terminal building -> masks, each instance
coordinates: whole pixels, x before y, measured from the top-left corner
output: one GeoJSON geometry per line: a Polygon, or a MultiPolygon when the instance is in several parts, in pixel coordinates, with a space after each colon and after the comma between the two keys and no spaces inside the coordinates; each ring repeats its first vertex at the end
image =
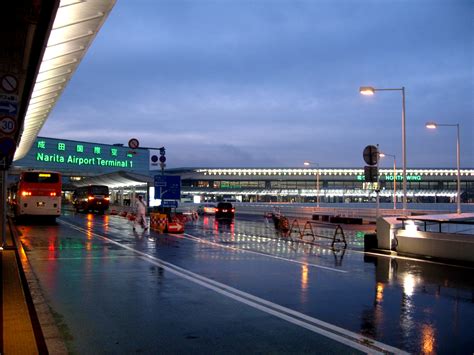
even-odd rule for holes
{"type": "MultiPolygon", "coordinates": [[[[182,180],[182,193],[196,196],[220,198],[234,198],[240,201],[258,202],[315,202],[319,196],[320,202],[325,203],[354,202],[368,202],[373,200],[376,196],[374,183],[365,183],[364,168],[321,168],[317,169],[297,168],[202,168],[200,169],[172,169],[173,173],[180,175],[182,180]]],[[[453,202],[457,194],[457,169],[407,169],[407,194],[409,202],[453,202]]],[[[394,193],[394,180],[396,180],[395,192],[397,201],[401,202],[403,194],[402,187],[402,172],[397,172],[394,178],[394,169],[380,169],[380,197],[382,202],[392,202],[394,193]]],[[[461,202],[474,202],[474,169],[461,169],[461,202]]]]}
{"type": "MultiPolygon", "coordinates": [[[[195,201],[231,199],[244,202],[316,202],[319,196],[320,203],[357,202],[372,202],[376,196],[374,184],[364,182],[364,168],[302,168],[184,168],[166,169],[166,175],[180,175],[182,198],[195,201]]],[[[121,144],[111,145],[42,137],[37,137],[31,149],[25,157],[14,162],[11,175],[27,169],[38,169],[56,171],[62,173],[65,198],[77,187],[92,184],[107,185],[112,191],[111,202],[127,204],[136,192],[147,194],[153,200],[153,187],[154,175],[162,173],[158,162],[159,148],[142,148],[132,149],[121,144]]],[[[407,192],[408,202],[454,202],[457,194],[457,170],[450,168],[407,169],[407,192]]],[[[402,202],[402,172],[389,168],[381,168],[379,172],[380,196],[382,202],[393,202],[394,184],[397,201],[402,202]]],[[[474,202],[474,169],[461,169],[461,202],[474,202]]]]}

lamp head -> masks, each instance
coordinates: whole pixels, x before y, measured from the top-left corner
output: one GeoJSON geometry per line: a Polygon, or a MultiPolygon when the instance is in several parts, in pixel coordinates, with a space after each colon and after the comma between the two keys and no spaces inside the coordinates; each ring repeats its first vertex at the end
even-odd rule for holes
{"type": "Polygon", "coordinates": [[[427,127],[425,128],[431,129],[435,129],[437,128],[437,124],[434,122],[427,122],[425,126],[427,127]]]}
{"type": "Polygon", "coordinates": [[[375,91],[376,90],[372,87],[360,87],[359,91],[360,93],[360,94],[368,96],[374,95],[375,91]]]}
{"type": "Polygon", "coordinates": [[[379,152],[379,157],[383,158],[384,156],[385,158],[386,154],[382,152],[379,152]]]}
{"type": "Polygon", "coordinates": [[[309,166],[311,163],[308,161],[304,161],[303,165],[305,166],[309,166]]]}

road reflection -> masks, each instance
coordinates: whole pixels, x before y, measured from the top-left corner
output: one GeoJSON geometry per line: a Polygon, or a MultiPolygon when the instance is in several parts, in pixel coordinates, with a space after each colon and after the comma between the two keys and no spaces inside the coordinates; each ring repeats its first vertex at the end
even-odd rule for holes
{"type": "MultiPolygon", "coordinates": [[[[308,293],[309,283],[309,269],[308,265],[302,263],[301,268],[301,286],[300,299],[302,304],[306,304],[308,301],[308,297],[309,297],[308,293]]],[[[314,279],[311,281],[314,282],[314,279]]]]}
{"type": "MultiPolygon", "coordinates": [[[[166,235],[153,232],[148,236],[139,232],[133,233],[128,222],[117,217],[81,215],[74,222],[86,228],[84,235],[64,226],[22,226],[22,240],[26,250],[36,249],[47,262],[43,269],[44,284],[52,287],[53,291],[63,286],[69,272],[94,277],[80,277],[78,283],[86,289],[96,287],[91,280],[98,280],[102,284],[118,264],[113,258],[119,260],[123,268],[116,272],[127,271],[129,259],[140,262],[141,258],[120,259],[124,252],[113,252],[119,248],[116,244],[93,237],[106,231],[109,238],[207,276],[237,288],[244,286],[246,290],[280,304],[290,303],[294,309],[364,335],[415,353],[431,354],[435,353],[462,352],[464,344],[471,344],[472,329],[465,325],[472,325],[474,294],[474,282],[471,269],[385,256],[372,256],[352,247],[359,244],[360,232],[348,233],[348,249],[337,245],[331,249],[330,242],[322,240],[315,243],[306,243],[276,236],[274,228],[260,221],[235,221],[231,223],[216,222],[214,217],[204,217],[188,226],[188,235],[166,235]]],[[[160,285],[165,278],[163,269],[154,265],[145,269],[134,264],[142,275],[153,276],[150,285],[160,285]]]]}
{"type": "Polygon", "coordinates": [[[422,344],[421,349],[422,347],[423,354],[433,354],[436,347],[435,331],[433,327],[434,326],[432,326],[428,324],[424,324],[422,327],[422,344]]]}
{"type": "Polygon", "coordinates": [[[443,333],[445,338],[460,339],[465,339],[469,330],[462,328],[462,317],[457,317],[456,309],[458,304],[472,305],[474,301],[472,269],[460,267],[454,267],[433,263],[423,263],[405,259],[365,256],[364,261],[375,265],[375,297],[372,310],[366,309],[362,315],[363,323],[361,329],[362,333],[366,335],[377,336],[378,329],[388,329],[400,335],[399,341],[403,348],[410,349],[417,349],[424,354],[430,354],[439,352],[438,334],[443,333]],[[452,320],[433,322],[438,314],[451,314],[452,320]],[[391,299],[390,303],[384,304],[385,298],[391,299]],[[384,322],[380,323],[381,317],[388,318],[384,322]],[[398,307],[394,307],[397,298],[399,302],[398,307]],[[398,323],[393,321],[398,318],[398,323]]]}

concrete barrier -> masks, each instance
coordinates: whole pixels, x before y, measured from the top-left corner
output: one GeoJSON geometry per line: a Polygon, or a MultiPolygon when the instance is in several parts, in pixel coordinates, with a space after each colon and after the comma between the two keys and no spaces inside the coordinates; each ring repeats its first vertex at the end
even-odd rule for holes
{"type": "Polygon", "coordinates": [[[426,232],[418,231],[399,230],[396,236],[398,243],[397,251],[401,253],[426,257],[426,256],[439,258],[456,260],[461,261],[474,262],[474,235],[469,235],[445,233],[426,232]]]}

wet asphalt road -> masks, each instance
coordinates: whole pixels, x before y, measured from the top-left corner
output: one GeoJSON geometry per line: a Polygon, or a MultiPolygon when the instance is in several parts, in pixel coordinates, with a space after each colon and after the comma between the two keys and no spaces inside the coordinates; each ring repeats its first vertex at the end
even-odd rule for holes
{"type": "MultiPolygon", "coordinates": [[[[86,215],[65,212],[56,225],[20,225],[21,239],[33,269],[71,351],[78,354],[103,353],[351,353],[381,349],[392,351],[399,349],[414,353],[473,353],[474,287],[473,269],[407,259],[363,254],[363,232],[345,231],[349,244],[345,250],[339,244],[336,250],[330,249],[330,240],[323,239],[312,245],[292,242],[278,238],[273,226],[260,217],[238,216],[232,224],[214,222],[214,217],[201,217],[198,221],[188,224],[184,235],[162,235],[140,231],[133,233],[130,222],[121,217],[86,215]],[[379,341],[369,348],[362,345],[371,339],[379,341]]],[[[319,233],[332,234],[331,229],[321,229],[319,233]]]]}

